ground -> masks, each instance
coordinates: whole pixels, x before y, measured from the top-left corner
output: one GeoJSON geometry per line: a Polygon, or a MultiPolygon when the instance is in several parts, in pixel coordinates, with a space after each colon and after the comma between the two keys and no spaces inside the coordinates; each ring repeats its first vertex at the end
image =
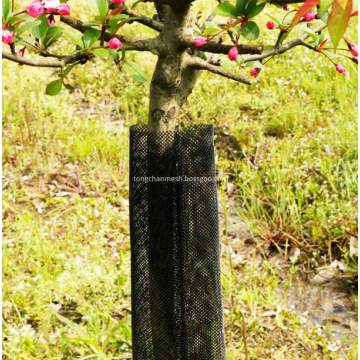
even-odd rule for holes
{"type": "MultiPolygon", "coordinates": [[[[146,123],[149,81],[143,87],[108,63],[96,60],[92,63],[76,69],[74,77],[78,85],[74,92],[63,91],[56,98],[44,95],[45,85],[57,77],[53,71],[25,68],[3,61],[3,355],[9,359],[131,359],[131,315],[128,198],[128,129],[131,124],[146,123]]],[[[203,74],[181,114],[179,123],[213,123],[215,127],[219,176],[229,176],[229,185],[219,186],[220,214],[224,221],[226,204],[230,197],[236,201],[237,216],[241,218],[250,234],[233,234],[223,223],[221,235],[222,269],[226,338],[229,360],[248,359],[357,359],[357,344],[335,344],[326,326],[314,327],[307,317],[281,300],[276,291],[282,279],[276,266],[263,253],[259,264],[248,262],[229,264],[229,250],[238,253],[229,239],[258,248],[270,248],[287,260],[289,253],[299,249],[298,268],[288,265],[289,285],[299,269],[314,270],[337,259],[347,266],[342,276],[352,282],[357,272],[355,260],[349,253],[351,238],[357,238],[357,66],[338,57],[347,70],[345,76],[340,75],[326,59],[305,49],[296,49],[273,60],[250,88],[210,74],[203,74]]],[[[136,59],[144,64],[150,80],[156,60],[154,56],[142,54],[136,59]]],[[[262,31],[268,34],[264,42],[271,43],[273,34],[263,26],[262,31]]],[[[348,37],[354,41],[357,30],[352,26],[348,37]]]]}

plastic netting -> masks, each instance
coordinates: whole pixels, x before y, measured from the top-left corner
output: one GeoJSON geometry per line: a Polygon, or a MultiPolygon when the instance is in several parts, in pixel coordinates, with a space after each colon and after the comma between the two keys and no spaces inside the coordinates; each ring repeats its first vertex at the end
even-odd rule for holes
{"type": "Polygon", "coordinates": [[[226,360],[220,268],[217,189],[215,166],[213,131],[213,125],[197,125],[173,132],[148,132],[146,126],[136,125],[130,129],[130,221],[131,243],[133,360],[226,360]]]}

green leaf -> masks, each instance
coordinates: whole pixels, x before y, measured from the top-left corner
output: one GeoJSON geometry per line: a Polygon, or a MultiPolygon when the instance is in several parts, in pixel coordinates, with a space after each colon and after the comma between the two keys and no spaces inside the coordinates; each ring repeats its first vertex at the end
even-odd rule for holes
{"type": "Polygon", "coordinates": [[[331,13],[330,13],[327,24],[329,33],[333,44],[334,50],[335,52],[337,47],[340,40],[345,33],[348,26],[352,11],[352,0],[335,0],[332,5],[331,13]]]}
{"type": "Polygon", "coordinates": [[[25,36],[21,36],[18,41],[17,44],[20,45],[28,46],[29,45],[24,42],[25,41],[35,46],[36,46],[36,41],[33,37],[25,36]]]}
{"type": "Polygon", "coordinates": [[[123,26],[127,23],[129,23],[134,20],[138,19],[140,18],[135,17],[132,17],[128,18],[118,23],[115,28],[113,32],[114,33],[115,33],[123,26]]]}
{"type": "Polygon", "coordinates": [[[45,94],[52,96],[57,95],[61,90],[63,81],[62,79],[58,79],[58,80],[53,81],[47,85],[45,94]]]}
{"type": "Polygon", "coordinates": [[[62,35],[63,31],[63,28],[58,26],[53,26],[55,27],[50,27],[47,32],[45,37],[44,38],[43,42],[45,46],[49,46],[62,35]]]}
{"type": "Polygon", "coordinates": [[[246,63],[245,67],[259,68],[261,69],[265,68],[263,64],[262,64],[258,61],[250,61],[246,63]]]}
{"type": "Polygon", "coordinates": [[[115,20],[117,21],[126,19],[128,16],[125,14],[118,14],[114,16],[112,16],[110,21],[114,21],[115,20]]]}
{"type": "Polygon", "coordinates": [[[251,21],[247,23],[246,23],[242,31],[242,36],[248,40],[256,40],[259,36],[260,34],[260,30],[258,26],[255,22],[251,21]]]}
{"type": "Polygon", "coordinates": [[[95,20],[102,24],[103,23],[106,21],[106,16],[102,15],[98,16],[95,16],[95,20]]]}
{"type": "Polygon", "coordinates": [[[112,57],[116,60],[118,61],[120,58],[118,51],[117,51],[113,49],[109,49],[109,53],[111,57],[112,57]]]}
{"type": "Polygon", "coordinates": [[[92,13],[96,16],[103,15],[104,17],[107,13],[108,9],[108,5],[106,0],[87,0],[87,3],[92,13]]]}
{"type": "Polygon", "coordinates": [[[86,27],[96,26],[100,26],[102,24],[99,22],[94,21],[90,21],[88,22],[84,22],[82,25],[86,27]]]}
{"type": "Polygon", "coordinates": [[[249,18],[252,18],[259,14],[264,8],[266,5],[266,1],[264,0],[237,0],[236,7],[236,8],[238,15],[244,15],[249,18]]]}
{"type": "Polygon", "coordinates": [[[77,34],[73,32],[68,30],[63,30],[64,34],[67,36],[81,48],[84,48],[84,46],[82,38],[77,34]]]}
{"type": "Polygon", "coordinates": [[[252,18],[259,14],[264,8],[266,5],[266,1],[262,0],[250,0],[247,7],[245,11],[245,15],[249,18],[252,18]]]}
{"type": "Polygon", "coordinates": [[[121,49],[122,53],[121,61],[124,61],[126,56],[126,51],[124,45],[121,49]]]}
{"type": "Polygon", "coordinates": [[[288,31],[284,32],[281,32],[280,34],[280,38],[278,44],[280,45],[285,41],[288,36],[290,32],[288,31]]]}
{"type": "Polygon", "coordinates": [[[236,10],[239,16],[241,15],[245,15],[245,12],[248,5],[250,1],[251,0],[237,0],[236,5],[236,10]]]}
{"type": "Polygon", "coordinates": [[[79,62],[74,62],[76,63],[71,64],[69,67],[65,68],[64,73],[65,76],[68,76],[71,71],[75,66],[79,64],[79,62]]]}
{"type": "MultiPolygon", "coordinates": [[[[79,335],[84,338],[88,338],[88,335],[85,330],[81,328],[75,323],[59,314],[59,313],[53,310],[52,309],[53,314],[61,321],[66,324],[69,328],[73,330],[79,335]]],[[[57,81],[59,81],[58,79],[57,81]]]]}
{"type": "Polygon", "coordinates": [[[127,61],[122,64],[124,70],[136,80],[142,83],[146,81],[146,74],[144,70],[136,63],[128,61],[127,61]]]}
{"type": "Polygon", "coordinates": [[[76,88],[72,86],[73,85],[67,84],[64,83],[64,87],[69,90],[73,90],[76,88]]]}
{"type": "Polygon", "coordinates": [[[213,35],[211,34],[215,34],[220,31],[219,30],[218,28],[206,28],[203,33],[206,36],[213,35]]]}
{"type": "Polygon", "coordinates": [[[334,1],[335,0],[321,0],[320,3],[320,5],[318,9],[318,13],[320,18],[322,18],[328,10],[334,1]]]}
{"type": "Polygon", "coordinates": [[[135,9],[136,8],[138,4],[143,2],[143,0],[139,0],[137,1],[132,5],[131,9],[135,9]]]}
{"type": "Polygon", "coordinates": [[[2,0],[2,12],[3,16],[5,19],[6,20],[9,14],[10,10],[10,0],[2,0]]]}
{"type": "Polygon", "coordinates": [[[41,21],[41,23],[39,25],[32,28],[31,29],[31,33],[33,37],[35,37],[39,38],[42,43],[44,39],[49,28],[47,20],[45,15],[43,15],[39,17],[36,19],[41,21]]]}
{"type": "Polygon", "coordinates": [[[229,60],[230,59],[226,59],[226,60],[221,61],[220,66],[224,68],[224,69],[228,69],[230,70],[234,69],[239,66],[238,65],[237,62],[229,60]]]}
{"type": "Polygon", "coordinates": [[[317,38],[317,34],[310,28],[306,26],[299,26],[301,27],[297,27],[296,29],[306,33],[307,34],[308,34],[315,42],[317,38]]]}
{"type": "Polygon", "coordinates": [[[281,24],[281,21],[276,17],[271,14],[267,13],[264,15],[266,15],[272,19],[273,20],[279,25],[281,24]]]}
{"type": "Polygon", "coordinates": [[[111,340],[118,334],[120,329],[131,323],[131,316],[127,316],[118,322],[110,331],[108,338],[111,340]]]}
{"type": "Polygon", "coordinates": [[[93,54],[98,57],[103,59],[107,59],[109,57],[109,53],[108,49],[100,48],[102,49],[96,49],[92,50],[93,54]]]}
{"type": "Polygon", "coordinates": [[[233,5],[228,2],[225,2],[220,4],[212,11],[217,15],[237,19],[238,15],[238,13],[236,9],[233,5]]]}
{"type": "Polygon", "coordinates": [[[89,29],[91,30],[86,30],[83,37],[84,43],[86,47],[91,47],[100,37],[101,33],[99,30],[93,29],[89,29]]]}
{"type": "Polygon", "coordinates": [[[28,23],[23,24],[19,26],[16,30],[16,32],[18,35],[32,28],[41,24],[42,22],[38,20],[39,21],[35,21],[28,23]]]}
{"type": "Polygon", "coordinates": [[[9,24],[13,25],[14,24],[22,20],[29,21],[29,22],[34,21],[34,18],[27,14],[20,14],[16,16],[8,16],[8,20],[9,24]]]}

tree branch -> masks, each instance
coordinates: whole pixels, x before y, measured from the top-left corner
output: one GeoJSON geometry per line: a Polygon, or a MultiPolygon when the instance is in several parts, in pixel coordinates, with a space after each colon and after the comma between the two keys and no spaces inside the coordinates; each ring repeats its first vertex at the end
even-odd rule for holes
{"type": "MultiPolygon", "coordinates": [[[[309,36],[308,34],[304,33],[297,38],[287,43],[280,46],[275,46],[269,50],[265,51],[261,54],[257,55],[243,55],[245,62],[253,61],[258,60],[262,60],[271,56],[281,54],[293,48],[293,47],[301,45],[304,46],[304,40],[306,40],[309,36]]],[[[326,24],[323,24],[313,30],[315,31],[313,32],[317,33],[321,32],[326,26],[326,24]]]]}
{"type": "MultiPolygon", "coordinates": [[[[60,19],[62,22],[83,33],[87,30],[91,29],[91,27],[84,26],[82,21],[70,16],[61,16],[60,19]]],[[[134,43],[138,41],[144,39],[138,38],[130,37],[119,35],[114,35],[123,42],[130,43],[134,43]]],[[[110,32],[105,32],[104,36],[104,40],[108,42],[113,36],[110,32]]]]}
{"type": "Polygon", "coordinates": [[[148,2],[162,4],[171,6],[175,5],[174,1],[170,0],[143,0],[141,1],[145,3],[148,2]]]}
{"type": "MultiPolygon", "coordinates": [[[[227,55],[230,50],[235,45],[220,44],[212,42],[206,44],[201,47],[194,47],[194,38],[190,35],[184,35],[181,39],[181,45],[185,48],[190,48],[194,51],[199,51],[217,54],[225,54],[227,55]]],[[[237,46],[239,54],[261,54],[264,49],[264,45],[256,45],[240,44],[237,46]]]]}
{"type": "Polygon", "coordinates": [[[17,63],[23,65],[38,67],[42,67],[59,68],[63,67],[67,64],[73,63],[73,62],[84,59],[84,53],[78,53],[74,55],[65,56],[60,59],[52,60],[42,60],[32,59],[20,57],[16,55],[13,55],[5,51],[2,51],[2,56],[3,58],[17,63]]]}
{"type": "MultiPolygon", "coordinates": [[[[123,13],[133,17],[137,17],[139,19],[135,19],[133,20],[155,30],[161,32],[163,29],[163,24],[160,22],[145,16],[132,9],[126,7],[123,11],[123,13]]],[[[120,5],[112,4],[111,9],[119,8],[124,6],[120,5]]]]}
{"type": "Polygon", "coordinates": [[[218,75],[228,78],[232,80],[240,82],[249,85],[251,85],[251,81],[247,78],[242,75],[226,71],[221,67],[213,65],[197,57],[190,57],[186,59],[186,63],[187,67],[194,69],[201,70],[206,70],[218,75]]]}
{"type": "Polygon", "coordinates": [[[273,0],[269,2],[270,4],[279,5],[291,4],[298,3],[303,3],[306,1],[304,0],[273,0]]]}
{"type": "MultiPolygon", "coordinates": [[[[136,38],[119,35],[114,35],[123,42],[123,47],[124,45],[125,50],[132,51],[148,51],[153,53],[156,55],[158,54],[155,46],[156,38],[145,39],[143,38],[136,38]]],[[[75,29],[83,33],[90,28],[85,26],[82,24],[84,23],[79,20],[70,16],[61,16],[60,18],[62,22],[63,22],[75,29]]],[[[104,40],[108,42],[114,37],[111,33],[105,31],[104,36],[104,40]]]]}
{"type": "MultiPolygon", "coordinates": [[[[205,45],[200,48],[195,48],[192,40],[192,44],[191,47],[198,50],[211,53],[220,54],[225,54],[227,55],[230,50],[230,49],[234,47],[234,45],[230,45],[213,43],[209,43],[205,45]]],[[[262,45],[254,45],[240,44],[237,46],[239,54],[260,54],[263,52],[264,46],[262,45]]]]}

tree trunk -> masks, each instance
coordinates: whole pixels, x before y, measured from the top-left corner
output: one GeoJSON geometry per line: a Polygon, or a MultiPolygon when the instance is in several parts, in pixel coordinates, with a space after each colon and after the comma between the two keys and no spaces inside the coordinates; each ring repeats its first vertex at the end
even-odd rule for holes
{"type": "Polygon", "coordinates": [[[223,326],[219,252],[217,205],[217,183],[185,183],[168,181],[143,183],[134,182],[134,176],[144,175],[148,177],[207,176],[215,177],[213,130],[211,126],[192,127],[176,132],[178,113],[193,89],[202,71],[187,67],[187,50],[183,40],[192,34],[189,2],[183,1],[176,7],[156,4],[159,19],[164,23],[164,29],[156,39],[156,49],[159,59],[150,85],[150,102],[147,132],[136,126],[132,127],[130,167],[131,175],[130,192],[132,255],[134,359],[169,360],[222,360],[226,359],[223,326]]]}
{"type": "Polygon", "coordinates": [[[150,86],[150,102],[148,124],[149,131],[168,131],[175,130],[176,124],[180,109],[190,94],[201,72],[202,71],[185,68],[184,59],[187,50],[181,44],[181,39],[184,35],[192,33],[190,18],[190,5],[183,5],[176,8],[170,8],[168,5],[158,6],[159,15],[164,17],[164,29],[158,37],[159,57],[157,65],[150,86]]]}

